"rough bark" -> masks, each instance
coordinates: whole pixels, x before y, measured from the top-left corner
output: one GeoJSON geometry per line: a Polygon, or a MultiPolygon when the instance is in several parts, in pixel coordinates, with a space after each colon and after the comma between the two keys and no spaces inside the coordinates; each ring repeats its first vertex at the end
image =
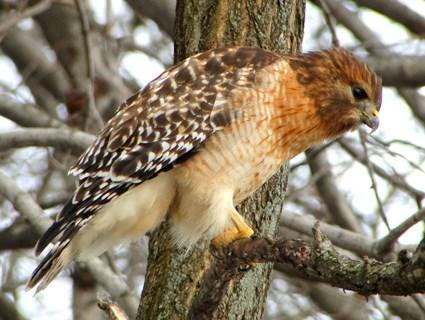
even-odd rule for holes
{"type": "MultiPolygon", "coordinates": [[[[279,52],[295,52],[299,51],[303,30],[304,9],[305,5],[304,0],[280,1],[237,1],[233,2],[204,0],[198,1],[192,0],[186,1],[180,0],[177,4],[175,47],[175,60],[178,61],[195,53],[216,47],[235,45],[256,46],[279,52]]],[[[178,250],[171,243],[168,231],[168,224],[164,223],[151,237],[147,274],[137,319],[185,319],[198,291],[205,273],[209,268],[213,259],[208,249],[208,243],[202,242],[195,248],[188,251],[178,250]]],[[[223,297],[212,319],[262,319],[263,309],[268,289],[272,264],[260,264],[246,273],[237,281],[232,282],[223,297]]],[[[259,236],[271,237],[275,235],[282,202],[285,192],[287,171],[285,167],[267,182],[262,188],[238,207],[239,212],[245,216],[259,236]]]]}

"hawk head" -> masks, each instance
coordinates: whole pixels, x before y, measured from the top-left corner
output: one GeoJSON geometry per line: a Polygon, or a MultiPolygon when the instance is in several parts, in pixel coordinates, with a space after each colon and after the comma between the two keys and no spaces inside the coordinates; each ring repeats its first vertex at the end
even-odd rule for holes
{"type": "Polygon", "coordinates": [[[328,125],[328,130],[331,137],[356,128],[363,123],[375,131],[379,124],[379,112],[381,104],[382,83],[380,77],[363,62],[346,50],[339,48],[335,49],[308,53],[289,59],[290,65],[297,73],[297,80],[305,87],[305,94],[312,99],[318,113],[323,120],[323,123],[328,125]]]}

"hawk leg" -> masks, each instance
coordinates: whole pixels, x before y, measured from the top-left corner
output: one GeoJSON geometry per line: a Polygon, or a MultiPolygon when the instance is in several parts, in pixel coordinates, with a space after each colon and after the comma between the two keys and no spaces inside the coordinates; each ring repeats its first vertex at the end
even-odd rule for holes
{"type": "Polygon", "coordinates": [[[234,225],[231,227],[224,230],[224,232],[212,239],[212,245],[217,248],[227,245],[237,240],[242,239],[248,238],[252,236],[254,232],[251,227],[247,224],[241,215],[235,210],[231,213],[231,218],[234,225]]]}

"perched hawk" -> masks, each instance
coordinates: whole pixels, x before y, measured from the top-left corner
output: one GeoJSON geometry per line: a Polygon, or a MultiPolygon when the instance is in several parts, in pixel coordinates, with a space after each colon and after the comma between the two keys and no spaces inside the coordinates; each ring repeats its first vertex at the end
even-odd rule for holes
{"type": "Polygon", "coordinates": [[[38,284],[38,290],[45,288],[59,272],[73,260],[96,256],[118,243],[136,239],[156,227],[166,216],[171,220],[174,239],[179,244],[189,246],[205,235],[214,238],[215,245],[225,245],[237,239],[251,236],[253,231],[234,207],[263,184],[283,164],[309,147],[326,139],[333,139],[363,123],[375,130],[378,125],[378,112],[381,102],[381,80],[368,66],[343,49],[339,49],[296,55],[283,55],[256,48],[232,47],[212,50],[191,57],[167,70],[142,90],[127,100],[104,128],[96,140],[80,158],[70,172],[79,178],[79,186],[51,226],[37,243],[36,253],[40,254],[50,242],[54,244],[33,273],[28,285],[29,289],[38,284]]]}

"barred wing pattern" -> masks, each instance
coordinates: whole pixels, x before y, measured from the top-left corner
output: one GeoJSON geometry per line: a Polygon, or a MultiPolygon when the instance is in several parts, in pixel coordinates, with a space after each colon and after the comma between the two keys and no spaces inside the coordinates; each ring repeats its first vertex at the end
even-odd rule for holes
{"type": "Polygon", "coordinates": [[[54,239],[59,235],[59,242],[49,255],[60,253],[76,232],[84,226],[103,205],[135,186],[149,179],[183,161],[193,154],[211,134],[231,124],[234,119],[243,116],[243,106],[230,106],[228,98],[236,87],[253,87],[255,83],[255,72],[282,58],[277,54],[258,49],[241,47],[216,49],[196,55],[167,70],[144,89],[127,100],[120,108],[119,112],[110,120],[94,143],[80,158],[70,172],[79,177],[79,186],[56,220],[39,241],[36,248],[37,255],[54,239]]]}

